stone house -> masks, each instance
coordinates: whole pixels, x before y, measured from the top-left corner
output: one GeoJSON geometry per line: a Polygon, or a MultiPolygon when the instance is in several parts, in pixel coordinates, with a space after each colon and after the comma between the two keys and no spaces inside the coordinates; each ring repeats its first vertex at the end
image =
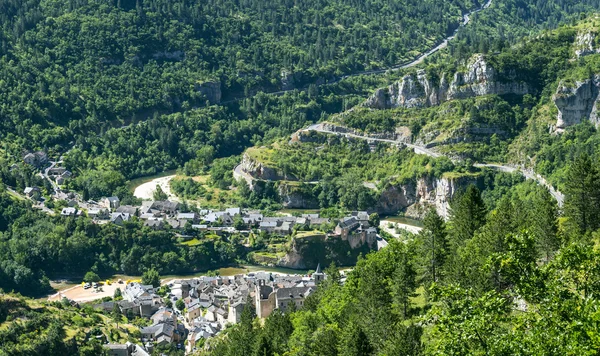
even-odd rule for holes
{"type": "Polygon", "coordinates": [[[134,344],[130,342],[123,344],[106,344],[102,346],[106,349],[108,356],[147,356],[151,355],[142,347],[134,344]]]}
{"type": "Polygon", "coordinates": [[[340,236],[344,239],[347,239],[348,235],[354,230],[360,227],[360,223],[356,217],[350,217],[342,220],[336,225],[335,230],[334,229],[335,234],[340,236]]]}
{"type": "Polygon", "coordinates": [[[87,213],[88,217],[92,218],[93,219],[100,219],[100,220],[104,219],[108,219],[110,215],[108,210],[104,208],[90,208],[87,213]]]}
{"type": "Polygon", "coordinates": [[[110,197],[106,197],[102,199],[100,203],[104,207],[108,209],[115,210],[120,207],[120,201],[118,197],[114,196],[110,197]]]}
{"type": "Polygon", "coordinates": [[[26,187],[24,190],[24,194],[29,198],[33,200],[39,200],[39,199],[41,196],[41,192],[39,188],[37,187],[26,187]]]}
{"type": "Polygon", "coordinates": [[[232,324],[236,324],[240,322],[241,318],[241,315],[245,306],[245,302],[244,304],[241,300],[229,305],[228,312],[228,322],[232,324]]]}
{"type": "Polygon", "coordinates": [[[116,212],[121,213],[125,213],[130,215],[131,216],[137,216],[138,214],[138,208],[134,206],[129,205],[126,205],[122,206],[118,206],[120,207],[116,208],[116,212]]]}
{"type": "Polygon", "coordinates": [[[113,223],[120,226],[124,224],[124,222],[129,221],[131,217],[129,214],[125,213],[121,213],[115,212],[116,213],[111,213],[110,220],[113,223]]]}
{"type": "Polygon", "coordinates": [[[46,153],[42,151],[38,151],[33,153],[28,153],[23,157],[23,161],[27,164],[37,167],[40,167],[44,165],[48,162],[48,158],[46,153]]]}
{"type": "Polygon", "coordinates": [[[300,309],[304,306],[304,299],[314,292],[314,287],[292,287],[290,288],[280,288],[276,290],[276,308],[282,310],[280,311],[285,312],[291,309],[293,304],[295,310],[300,309]]]}
{"type": "Polygon", "coordinates": [[[191,305],[187,308],[186,319],[190,322],[195,319],[202,316],[202,308],[200,303],[196,303],[191,305]]]}

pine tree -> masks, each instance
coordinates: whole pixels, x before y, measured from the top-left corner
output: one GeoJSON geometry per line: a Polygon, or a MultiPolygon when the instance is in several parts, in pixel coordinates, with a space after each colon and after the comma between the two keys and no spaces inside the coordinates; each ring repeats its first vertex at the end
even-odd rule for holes
{"type": "Polygon", "coordinates": [[[254,354],[256,356],[270,356],[274,355],[269,337],[263,332],[260,336],[257,342],[256,347],[254,354]]]}
{"type": "Polygon", "coordinates": [[[403,318],[407,319],[410,300],[414,293],[417,286],[416,279],[416,271],[413,265],[411,256],[405,253],[400,256],[396,269],[393,274],[391,290],[393,297],[395,306],[401,309],[403,318]]]}
{"type": "Polygon", "coordinates": [[[339,352],[339,356],[365,356],[373,354],[374,350],[366,335],[358,322],[350,322],[345,329],[343,337],[340,343],[339,352]]]}
{"type": "Polygon", "coordinates": [[[558,210],[556,202],[547,190],[542,190],[534,196],[533,204],[533,208],[529,218],[529,222],[530,230],[535,239],[539,255],[547,262],[548,262],[554,252],[558,250],[560,243],[557,233],[558,229],[557,219],[558,217],[558,210]]]}
{"type": "Polygon", "coordinates": [[[576,158],[567,173],[565,184],[565,198],[564,211],[570,222],[578,232],[583,233],[596,230],[600,227],[600,174],[587,154],[583,154],[576,158]]]}
{"type": "Polygon", "coordinates": [[[421,242],[420,255],[424,271],[421,275],[421,280],[429,282],[434,282],[438,280],[441,268],[445,261],[448,247],[447,240],[446,224],[442,218],[437,213],[433,208],[426,213],[424,220],[424,227],[419,236],[421,242]]]}
{"type": "Polygon", "coordinates": [[[464,245],[465,241],[471,239],[476,231],[485,224],[486,209],[479,190],[475,185],[469,185],[466,191],[453,199],[451,206],[451,216],[452,238],[453,246],[451,246],[454,250],[458,247],[464,245]]]}

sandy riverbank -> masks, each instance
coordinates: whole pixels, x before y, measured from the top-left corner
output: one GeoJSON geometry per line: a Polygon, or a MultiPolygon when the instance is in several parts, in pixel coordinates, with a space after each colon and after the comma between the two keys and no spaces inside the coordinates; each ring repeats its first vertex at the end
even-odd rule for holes
{"type": "Polygon", "coordinates": [[[169,182],[176,176],[174,175],[157,178],[150,181],[142,184],[136,187],[134,191],[134,196],[141,199],[148,200],[152,200],[157,185],[160,186],[164,193],[166,193],[170,200],[175,201],[180,201],[179,198],[172,193],[169,182]]]}

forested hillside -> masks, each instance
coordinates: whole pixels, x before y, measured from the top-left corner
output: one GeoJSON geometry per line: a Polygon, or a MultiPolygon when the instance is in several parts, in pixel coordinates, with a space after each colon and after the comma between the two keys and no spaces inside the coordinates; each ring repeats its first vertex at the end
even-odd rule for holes
{"type": "Polygon", "coordinates": [[[472,185],[452,202],[452,217],[446,223],[432,209],[424,220],[425,230],[403,242],[391,241],[389,246],[360,260],[343,285],[334,266],[327,270],[328,279],[305,303],[303,309],[283,315],[275,312],[263,324],[256,322],[248,315],[222,337],[210,342],[210,350],[198,354],[223,355],[535,355],[567,354],[594,355],[598,347],[596,315],[598,304],[599,257],[598,244],[599,220],[597,214],[599,203],[598,164],[591,164],[587,157],[581,157],[571,166],[564,213],[559,219],[559,210],[547,191],[530,182],[519,184],[503,194],[495,208],[487,214],[480,191],[472,185]],[[590,191],[590,200],[580,201],[579,189],[590,191]]]}
{"type": "Polygon", "coordinates": [[[411,1],[404,3],[386,0],[369,1],[275,2],[252,1],[246,2],[222,1],[197,2],[183,1],[29,1],[25,4],[4,0],[0,3],[2,26],[0,72],[0,100],[11,105],[2,106],[3,134],[12,133],[18,135],[20,145],[47,148],[68,143],[72,134],[87,134],[89,130],[99,131],[115,120],[127,121],[145,118],[153,113],[171,112],[205,104],[206,96],[216,103],[222,89],[226,99],[232,95],[243,96],[255,91],[298,86],[363,69],[395,64],[411,58],[441,39],[458,26],[464,12],[478,5],[469,1],[411,1]],[[204,92],[207,81],[209,89],[210,93],[204,92]]]}

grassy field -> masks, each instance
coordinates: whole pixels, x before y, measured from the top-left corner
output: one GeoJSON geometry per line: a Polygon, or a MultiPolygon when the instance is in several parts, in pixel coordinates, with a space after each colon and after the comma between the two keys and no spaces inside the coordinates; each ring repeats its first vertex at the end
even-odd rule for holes
{"type": "Polygon", "coordinates": [[[312,230],[314,231],[297,231],[295,238],[304,238],[322,235],[325,235],[325,233],[317,230],[312,230]]]}
{"type": "Polygon", "coordinates": [[[263,164],[270,167],[274,167],[274,163],[271,158],[275,151],[275,148],[259,147],[252,147],[247,149],[246,153],[251,159],[255,161],[263,164]]]}
{"type": "MultiPolygon", "coordinates": [[[[227,207],[233,204],[232,200],[235,194],[235,189],[229,190],[225,190],[209,185],[210,175],[202,175],[193,177],[185,176],[176,176],[173,180],[191,179],[196,182],[201,184],[206,193],[201,197],[194,199],[186,199],[188,202],[193,203],[204,208],[216,208],[227,207]]],[[[175,192],[172,188],[171,190],[175,195],[175,192]]],[[[180,195],[179,198],[184,199],[180,195]]]]}
{"type": "Polygon", "coordinates": [[[191,246],[189,247],[200,245],[202,242],[200,240],[196,239],[191,239],[193,240],[189,240],[184,242],[179,243],[182,245],[191,246]]]}
{"type": "Polygon", "coordinates": [[[414,219],[402,216],[388,216],[380,218],[383,220],[390,221],[394,223],[404,224],[407,225],[419,227],[423,228],[423,222],[419,220],[414,219]]]}

